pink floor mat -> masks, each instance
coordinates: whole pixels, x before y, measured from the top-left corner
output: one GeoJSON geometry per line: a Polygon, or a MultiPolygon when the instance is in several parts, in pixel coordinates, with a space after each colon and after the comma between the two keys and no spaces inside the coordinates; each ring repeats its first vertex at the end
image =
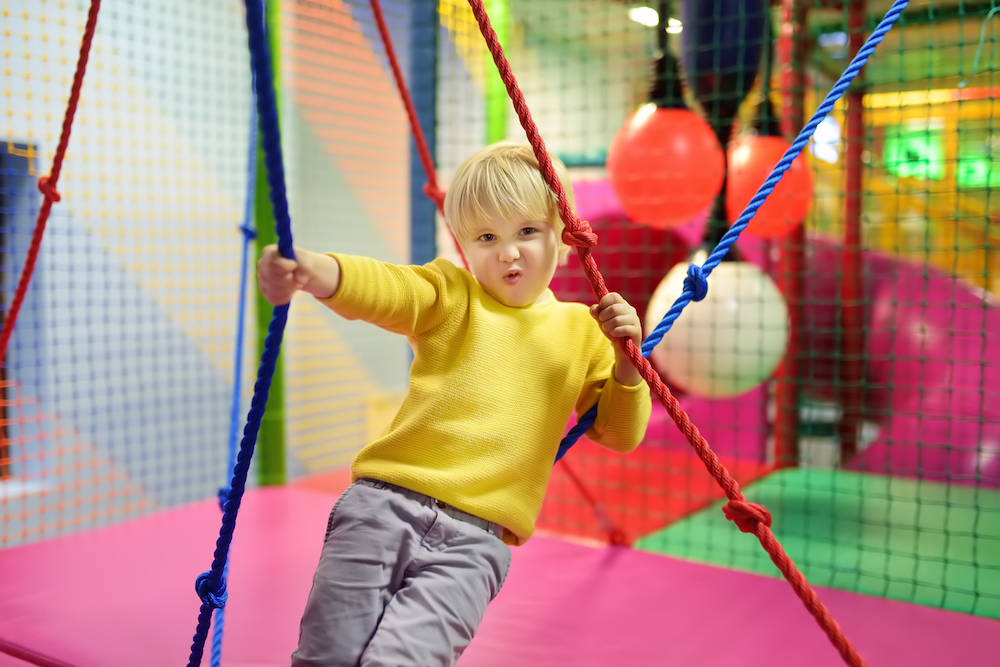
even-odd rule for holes
{"type": "MultiPolygon", "coordinates": [[[[834,667],[843,663],[785,582],[621,548],[598,549],[538,536],[516,553],[505,588],[491,606],[477,638],[459,663],[461,667],[571,666],[575,667],[667,665],[698,666],[834,667]]],[[[217,503],[204,502],[150,515],[138,520],[0,552],[0,639],[77,667],[186,665],[199,603],[194,590],[195,576],[208,569],[221,518],[217,503]]],[[[241,509],[231,556],[223,665],[244,667],[288,664],[333,496],[292,487],[248,491],[241,509]]],[[[968,667],[1000,665],[1000,623],[987,619],[824,588],[819,594],[872,667],[964,665],[968,667]]],[[[26,664],[0,654],[1,666],[26,664]]]]}

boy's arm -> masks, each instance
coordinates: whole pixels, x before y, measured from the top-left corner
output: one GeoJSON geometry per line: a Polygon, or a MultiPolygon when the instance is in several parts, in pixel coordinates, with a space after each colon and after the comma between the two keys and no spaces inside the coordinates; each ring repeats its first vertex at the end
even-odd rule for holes
{"type": "MultiPolygon", "coordinates": [[[[614,376],[616,381],[622,385],[629,386],[642,383],[643,379],[633,364],[631,360],[617,343],[614,347],[616,360],[614,370],[614,376]]],[[[639,344],[636,344],[636,348],[639,349],[639,344]]]]}
{"type": "Polygon", "coordinates": [[[339,262],[333,256],[304,251],[296,251],[297,255],[304,253],[308,255],[312,265],[311,275],[301,289],[320,299],[332,298],[339,289],[341,278],[341,270],[339,262]]]}
{"type": "MultiPolygon", "coordinates": [[[[615,377],[608,363],[606,379],[602,386],[595,386],[587,399],[582,399],[578,408],[578,414],[582,414],[594,404],[593,393],[597,393],[597,414],[595,422],[586,433],[587,438],[607,448],[620,453],[627,453],[635,449],[642,441],[651,415],[651,398],[648,385],[640,379],[637,385],[622,385],[615,377]]],[[[607,357],[613,356],[609,349],[607,357]]]]}
{"type": "Polygon", "coordinates": [[[360,319],[390,331],[408,336],[419,335],[438,326],[452,313],[461,312],[468,297],[468,287],[462,280],[460,271],[445,260],[438,260],[422,266],[397,265],[359,256],[336,254],[324,256],[327,266],[336,265],[338,269],[317,273],[319,280],[308,289],[325,305],[346,319],[360,319]]]}
{"type": "Polygon", "coordinates": [[[604,344],[596,354],[591,367],[592,389],[584,392],[578,410],[579,415],[595,403],[593,392],[597,394],[596,401],[599,410],[594,424],[587,432],[587,437],[595,442],[615,451],[626,453],[636,448],[644,436],[651,413],[651,402],[649,389],[625,353],[613,339],[624,337],[631,338],[637,347],[641,344],[641,327],[635,309],[616,293],[610,293],[591,309],[591,314],[599,324],[606,337],[612,340],[613,353],[604,344]]]}
{"type": "Polygon", "coordinates": [[[288,303],[297,291],[306,291],[346,319],[361,319],[394,332],[406,335],[417,335],[440,324],[450,311],[455,313],[469,295],[459,270],[443,259],[424,266],[398,266],[363,257],[317,253],[295,248],[295,261],[281,257],[275,244],[264,247],[257,265],[257,277],[260,290],[271,304],[276,306],[288,303]]]}

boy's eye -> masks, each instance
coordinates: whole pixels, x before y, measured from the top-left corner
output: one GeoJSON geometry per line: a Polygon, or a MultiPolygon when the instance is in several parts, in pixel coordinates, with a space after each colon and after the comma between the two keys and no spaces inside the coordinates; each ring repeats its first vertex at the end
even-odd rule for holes
{"type": "Polygon", "coordinates": [[[484,241],[488,242],[493,240],[496,238],[493,234],[489,233],[487,233],[482,235],[478,238],[482,241],[484,241]]]}

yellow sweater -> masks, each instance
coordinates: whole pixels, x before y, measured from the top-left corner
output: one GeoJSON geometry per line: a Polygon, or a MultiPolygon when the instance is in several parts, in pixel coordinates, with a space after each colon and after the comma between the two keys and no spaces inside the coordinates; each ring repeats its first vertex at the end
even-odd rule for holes
{"type": "Polygon", "coordinates": [[[408,392],[400,409],[382,436],[358,452],[352,467],[352,478],[375,478],[431,496],[477,516],[506,527],[506,542],[521,545],[532,535],[562,435],[574,410],[580,415],[599,401],[597,420],[586,436],[616,452],[627,453],[641,443],[651,412],[650,393],[645,383],[626,388],[613,379],[614,349],[582,304],[559,302],[549,291],[546,302],[523,308],[507,308],[488,295],[470,273],[441,258],[423,266],[398,266],[360,257],[332,254],[341,265],[342,279],[336,295],[321,301],[346,319],[359,319],[407,336],[414,351],[408,392]]]}

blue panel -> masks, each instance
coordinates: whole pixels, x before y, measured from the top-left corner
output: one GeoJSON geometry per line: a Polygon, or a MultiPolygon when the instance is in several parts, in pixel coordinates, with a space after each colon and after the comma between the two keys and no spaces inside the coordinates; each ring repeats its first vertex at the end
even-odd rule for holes
{"type": "MultiPolygon", "coordinates": [[[[413,0],[411,7],[410,61],[412,65],[410,73],[411,92],[418,117],[432,156],[436,155],[437,44],[439,21],[436,0],[413,0]]],[[[422,193],[426,177],[415,146],[411,139],[411,261],[417,264],[429,262],[436,257],[436,206],[422,193]]]]}

